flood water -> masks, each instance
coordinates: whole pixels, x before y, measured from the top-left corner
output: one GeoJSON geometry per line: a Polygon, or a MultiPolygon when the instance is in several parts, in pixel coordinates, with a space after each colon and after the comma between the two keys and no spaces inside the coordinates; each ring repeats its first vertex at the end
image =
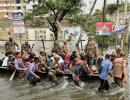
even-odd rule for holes
{"type": "MultiPolygon", "coordinates": [[[[11,73],[0,73],[0,100],[128,100],[128,89],[125,90],[127,91],[120,92],[122,91],[118,92],[117,93],[112,90],[110,93],[98,93],[97,91],[99,84],[99,80],[95,80],[85,82],[83,89],[80,89],[76,87],[75,86],[73,83],[65,79],[67,78],[61,78],[59,83],[57,84],[59,85],[55,85],[47,79],[45,79],[40,83],[35,86],[30,85],[27,81],[23,80],[18,80],[16,79],[11,82],[8,80],[11,75],[11,73]]],[[[110,81],[112,80],[111,78],[110,81]]]]}

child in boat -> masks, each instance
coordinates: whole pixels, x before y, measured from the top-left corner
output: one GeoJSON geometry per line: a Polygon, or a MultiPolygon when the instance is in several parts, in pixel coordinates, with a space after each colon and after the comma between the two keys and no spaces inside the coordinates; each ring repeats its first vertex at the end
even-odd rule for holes
{"type": "Polygon", "coordinates": [[[28,67],[28,72],[26,76],[30,83],[34,85],[36,85],[37,82],[40,82],[40,77],[37,75],[35,73],[37,65],[38,63],[39,65],[39,61],[40,61],[38,57],[35,57],[34,60],[34,62],[30,64],[29,69],[28,67]]]}
{"type": "Polygon", "coordinates": [[[19,79],[21,79],[25,76],[27,69],[23,63],[21,56],[21,53],[20,52],[16,52],[15,55],[14,66],[15,64],[16,74],[17,74],[19,79]]]}

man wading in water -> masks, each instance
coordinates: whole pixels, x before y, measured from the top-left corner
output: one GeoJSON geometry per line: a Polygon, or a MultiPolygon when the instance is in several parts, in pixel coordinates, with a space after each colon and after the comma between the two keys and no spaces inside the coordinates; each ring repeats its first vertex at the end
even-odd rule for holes
{"type": "Polygon", "coordinates": [[[123,86],[123,82],[127,82],[128,81],[127,68],[127,62],[125,58],[124,60],[124,54],[120,52],[120,54],[118,54],[116,59],[114,60],[113,65],[113,75],[115,84],[122,88],[123,86]]]}
{"type": "Polygon", "coordinates": [[[98,91],[106,90],[107,92],[109,89],[108,76],[109,75],[107,74],[112,75],[111,68],[112,70],[112,65],[113,65],[111,61],[110,60],[110,56],[111,55],[107,54],[105,55],[105,59],[102,61],[100,70],[99,74],[100,82],[101,80],[100,84],[100,88],[99,86],[98,91]]]}

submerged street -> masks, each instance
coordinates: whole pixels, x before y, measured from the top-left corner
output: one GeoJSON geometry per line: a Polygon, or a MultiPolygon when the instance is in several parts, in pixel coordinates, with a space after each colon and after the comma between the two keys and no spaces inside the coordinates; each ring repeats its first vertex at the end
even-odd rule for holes
{"type": "MultiPolygon", "coordinates": [[[[8,80],[10,76],[10,74],[6,74],[0,73],[0,94],[0,100],[129,100],[128,97],[128,88],[126,88],[126,91],[118,90],[111,90],[111,88],[109,93],[98,93],[97,91],[99,84],[99,80],[94,80],[85,82],[83,89],[76,88],[73,82],[69,82],[65,79],[63,77],[58,85],[53,85],[53,83],[46,79],[45,79],[40,83],[35,86],[31,86],[30,84],[23,80],[19,81],[20,80],[14,80],[11,82],[8,80]]],[[[110,82],[111,84],[112,80],[110,77],[110,82]]]]}

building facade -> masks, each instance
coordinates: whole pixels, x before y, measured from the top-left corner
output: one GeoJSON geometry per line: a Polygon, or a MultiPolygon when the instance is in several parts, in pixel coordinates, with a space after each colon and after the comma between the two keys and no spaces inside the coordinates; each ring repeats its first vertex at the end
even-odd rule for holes
{"type": "Polygon", "coordinates": [[[0,19],[11,19],[12,17],[12,13],[15,12],[24,12],[24,6],[23,8],[24,4],[24,1],[22,0],[0,0],[0,19]]]}

